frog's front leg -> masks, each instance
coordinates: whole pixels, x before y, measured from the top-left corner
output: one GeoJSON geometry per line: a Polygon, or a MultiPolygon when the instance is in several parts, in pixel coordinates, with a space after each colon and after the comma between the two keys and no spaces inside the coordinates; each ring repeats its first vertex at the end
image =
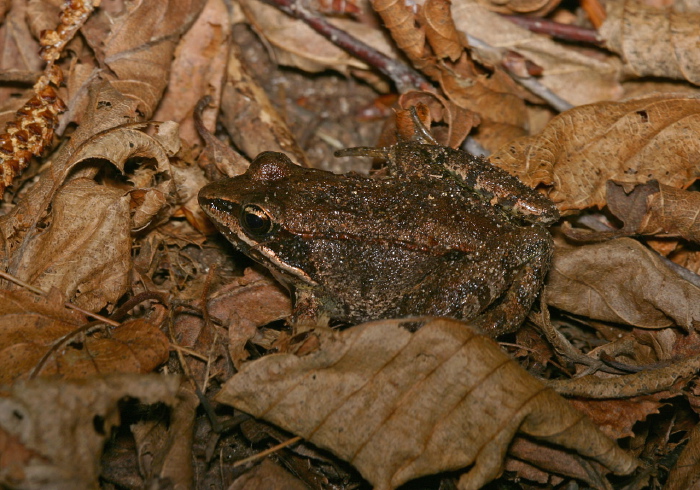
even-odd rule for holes
{"type": "Polygon", "coordinates": [[[543,284],[548,271],[553,251],[553,240],[547,230],[540,226],[533,226],[522,230],[520,238],[523,247],[519,252],[524,257],[525,261],[510,285],[496,305],[488,309],[472,321],[473,325],[477,326],[489,336],[494,337],[515,331],[524,321],[535,299],[543,284]]]}

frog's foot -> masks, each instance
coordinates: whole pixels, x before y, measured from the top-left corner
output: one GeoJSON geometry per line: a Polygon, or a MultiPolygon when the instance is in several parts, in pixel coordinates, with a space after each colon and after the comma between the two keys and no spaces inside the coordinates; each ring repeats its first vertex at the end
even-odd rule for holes
{"type": "Polygon", "coordinates": [[[486,334],[492,337],[496,337],[517,330],[525,319],[544,282],[551,260],[553,245],[551,236],[544,228],[537,226],[531,229],[530,236],[525,239],[527,247],[531,249],[527,255],[531,257],[522,267],[515,277],[511,285],[502,296],[500,301],[473,320],[472,324],[478,327],[486,334]]]}

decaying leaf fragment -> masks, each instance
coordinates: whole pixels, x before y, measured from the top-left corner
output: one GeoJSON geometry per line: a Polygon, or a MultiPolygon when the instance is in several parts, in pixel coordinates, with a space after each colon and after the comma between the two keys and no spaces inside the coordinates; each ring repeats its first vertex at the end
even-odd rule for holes
{"type": "Polygon", "coordinates": [[[494,342],[480,335],[468,325],[450,319],[417,319],[367,323],[342,332],[319,332],[319,350],[300,357],[290,354],[271,355],[249,364],[227,382],[216,399],[280,426],[337,455],[353,464],[377,490],[391,489],[419,476],[473,466],[460,478],[459,489],[477,489],[500,474],[507,447],[517,430],[546,442],[570,448],[603,464],[615,473],[627,474],[637,466],[636,460],[603,435],[591,422],[553,392],[545,388],[502,352],[494,342]],[[415,334],[407,331],[419,327],[415,334]]]}
{"type": "Polygon", "coordinates": [[[646,328],[661,328],[676,325],[691,331],[700,321],[700,288],[683,279],[665,265],[657,255],[635,240],[626,237],[608,242],[578,247],[557,247],[548,281],[547,302],[551,305],[572,313],[595,319],[646,328]]]}
{"type": "Polygon", "coordinates": [[[653,179],[670,186],[681,188],[687,187],[700,177],[700,141],[697,137],[700,127],[700,97],[686,94],[663,94],[639,98],[623,102],[604,102],[576,107],[552,119],[543,131],[536,136],[524,137],[502,147],[491,156],[491,162],[517,176],[525,183],[534,187],[541,184],[551,187],[548,194],[562,211],[605,206],[606,182],[612,180],[627,184],[645,183],[653,179]]]}
{"type": "Polygon", "coordinates": [[[33,457],[17,462],[10,468],[4,467],[0,477],[0,485],[6,488],[23,488],[30,489],[51,488],[57,490],[97,488],[100,469],[100,457],[105,440],[110,436],[112,427],[119,424],[119,400],[126,397],[135,398],[146,404],[163,403],[173,406],[179,383],[177,377],[167,377],[156,375],[116,375],[82,381],[36,380],[18,383],[11,388],[9,396],[0,398],[0,436],[12,437],[33,453],[33,457]]]}

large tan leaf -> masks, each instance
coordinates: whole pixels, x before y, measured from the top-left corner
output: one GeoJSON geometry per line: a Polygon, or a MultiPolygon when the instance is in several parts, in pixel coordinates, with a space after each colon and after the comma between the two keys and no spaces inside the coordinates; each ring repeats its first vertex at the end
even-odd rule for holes
{"type": "Polygon", "coordinates": [[[606,46],[621,56],[625,62],[625,71],[638,77],[647,76],[657,76],[690,81],[696,85],[700,85],[700,33],[697,28],[700,23],[700,12],[677,12],[664,8],[658,8],[637,0],[618,0],[606,3],[606,19],[599,31],[600,37],[606,41],[606,46]]]}
{"type": "Polygon", "coordinates": [[[6,488],[69,490],[77,489],[98,488],[98,478],[100,471],[100,458],[105,440],[110,437],[112,427],[119,425],[119,400],[127,397],[137,399],[146,404],[164,403],[173,406],[176,402],[175,397],[178,387],[178,378],[153,375],[115,375],[104,378],[96,378],[81,381],[39,380],[18,383],[11,388],[8,395],[0,399],[0,437],[10,437],[35,455],[20,462],[15,462],[10,468],[4,467],[0,477],[0,485],[6,488]]]}
{"type": "Polygon", "coordinates": [[[36,370],[38,375],[80,378],[96,374],[106,374],[119,372],[130,373],[148,373],[167,359],[169,348],[168,339],[158,328],[142,320],[132,320],[106,332],[102,330],[90,333],[80,332],[73,334],[88,322],[82,315],[65,308],[63,301],[55,291],[44,299],[26,291],[11,291],[1,290],[0,295],[0,384],[9,384],[18,378],[23,378],[36,370]]]}
{"type": "Polygon", "coordinates": [[[647,328],[661,328],[676,325],[691,331],[700,319],[700,288],[683,279],[664,264],[656,253],[648,249],[636,241],[628,238],[621,238],[608,242],[577,247],[558,247],[555,252],[552,268],[549,274],[547,288],[547,301],[550,305],[585,317],[647,328]]]}
{"type": "Polygon", "coordinates": [[[407,481],[423,475],[473,466],[460,480],[460,489],[477,489],[500,473],[507,447],[517,430],[552,444],[562,445],[600,462],[616,473],[628,473],[636,467],[635,459],[621,450],[589,421],[555,393],[545,388],[502,352],[493,341],[478,334],[468,325],[450,319],[417,319],[367,323],[344,331],[319,333],[320,346],[318,350],[301,357],[290,354],[270,355],[247,365],[225,385],[217,400],[262,418],[303,437],[318,446],[329,450],[353,464],[377,490],[394,488],[407,481]],[[414,334],[408,331],[420,327],[414,334]]]}
{"type": "Polygon", "coordinates": [[[564,211],[605,205],[606,183],[609,179],[626,184],[644,183],[653,179],[674,187],[687,187],[700,177],[700,140],[696,137],[700,130],[700,96],[667,94],[634,99],[624,102],[602,102],[574,108],[554,118],[539,135],[522,138],[502,147],[491,156],[491,162],[515,175],[532,187],[542,184],[552,186],[548,196],[564,211]]]}

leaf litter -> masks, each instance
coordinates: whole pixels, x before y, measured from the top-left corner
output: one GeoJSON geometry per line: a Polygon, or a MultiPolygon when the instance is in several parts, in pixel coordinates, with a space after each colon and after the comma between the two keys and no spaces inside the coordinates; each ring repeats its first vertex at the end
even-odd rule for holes
{"type": "Polygon", "coordinates": [[[4,273],[0,298],[3,457],[1,484],[29,488],[122,485],[150,486],[168,480],[184,487],[239,488],[354,488],[365,484],[391,489],[419,477],[424,488],[478,488],[494,479],[520,481],[524,489],[565,484],[573,479],[594,488],[637,487],[691,488],[698,463],[698,311],[697,150],[697,11],[684,2],[661,6],[630,1],[583,2],[577,11],[556,1],[456,2],[429,0],[410,7],[397,0],[347,3],[298,1],[295,18],[273,7],[276,1],[96,2],[72,0],[61,8],[42,0],[16,0],[0,11],[1,64],[0,97],[5,198],[0,209],[0,256],[4,273]],[[539,314],[500,346],[452,320],[397,321],[296,334],[283,323],[291,308],[284,290],[213,234],[196,204],[196,192],[206,181],[239,174],[260,151],[283,151],[300,164],[339,171],[369,171],[369,162],[332,161],[331,154],[342,147],[387,145],[412,131],[402,111],[418,104],[421,119],[442,144],[490,152],[492,161],[549,196],[566,217],[553,231],[558,246],[539,314]],[[245,470],[232,464],[285,439],[278,429],[247,418],[249,414],[306,439],[245,470]],[[371,122],[365,116],[391,90],[399,93],[396,118],[382,108],[371,122]],[[538,16],[537,33],[529,31],[524,13],[538,16]],[[133,454],[132,463],[120,466],[121,454],[133,454]],[[518,25],[500,13],[517,14],[518,25]],[[24,290],[24,282],[45,293],[24,290]],[[163,374],[181,373],[181,381],[163,374]]]}

